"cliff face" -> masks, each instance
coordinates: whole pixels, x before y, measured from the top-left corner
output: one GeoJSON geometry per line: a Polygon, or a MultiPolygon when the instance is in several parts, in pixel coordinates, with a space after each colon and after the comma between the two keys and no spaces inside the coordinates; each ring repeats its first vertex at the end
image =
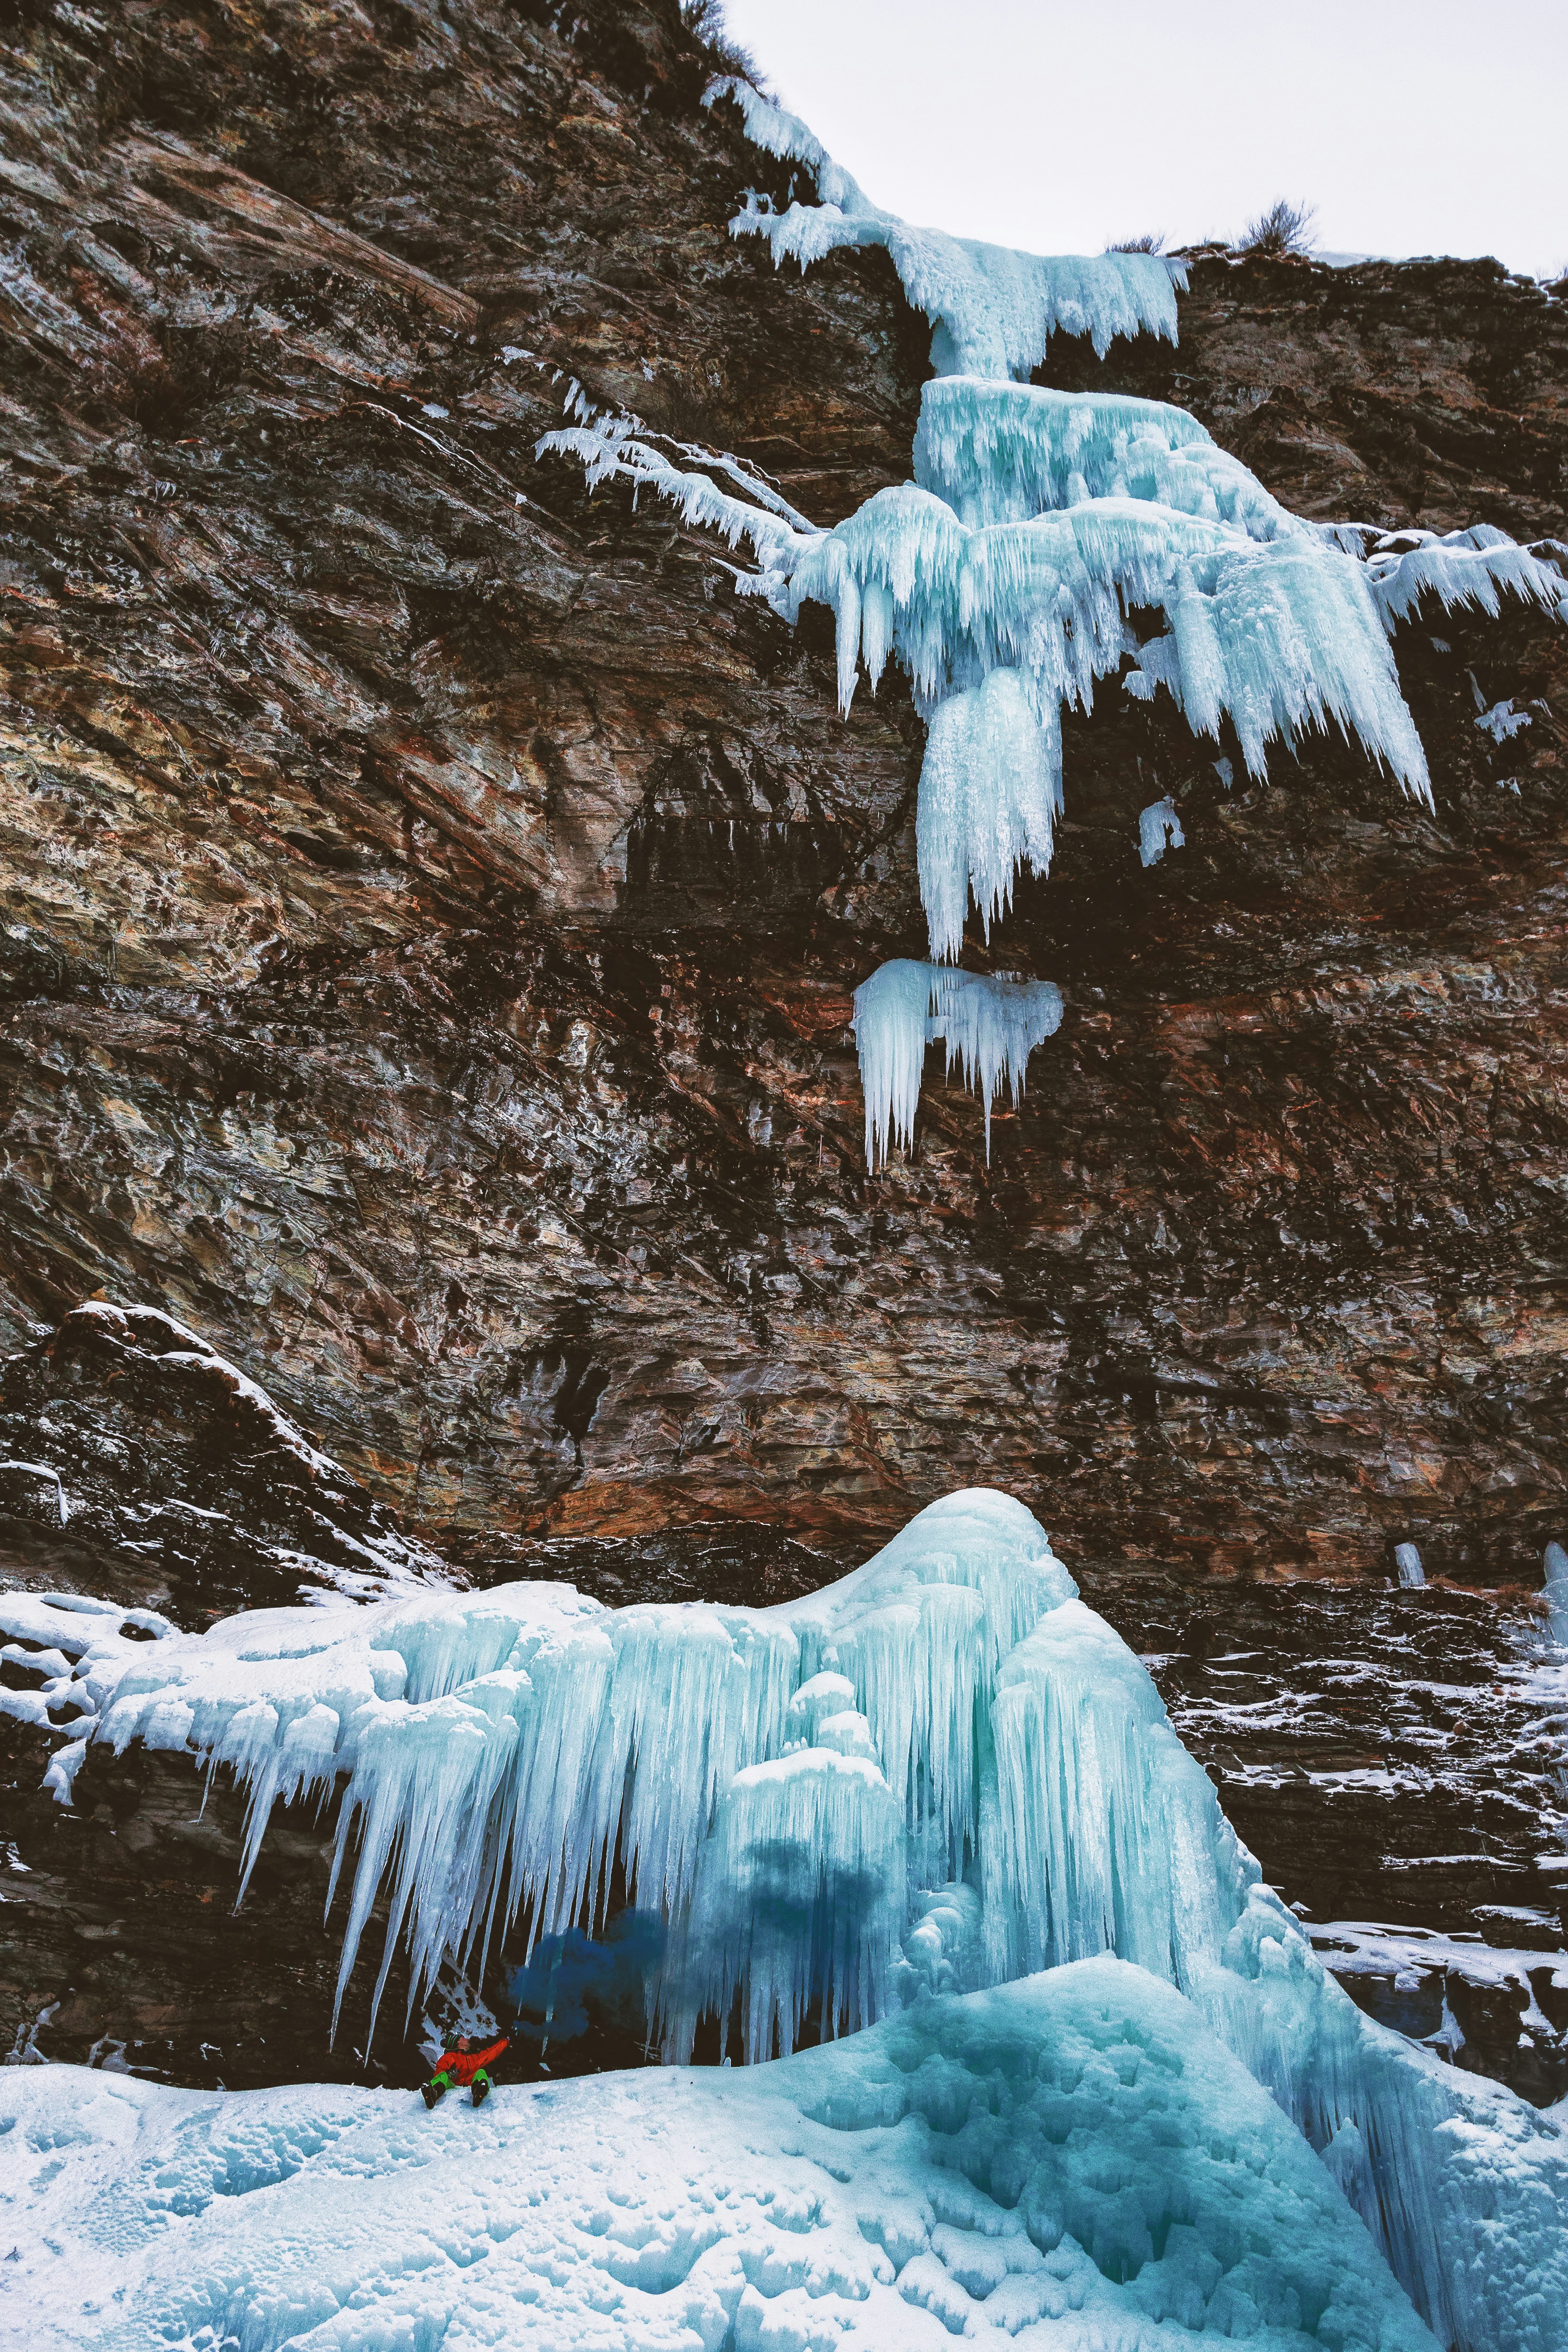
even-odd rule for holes
{"type": "MultiPolygon", "coordinates": [[[[666,9],[366,6],[148,15],[119,2],[93,16],[39,9],[9,37],[5,585],[0,1306],[12,1348],[88,1297],[161,1304],[257,1377],[410,1528],[479,1575],[501,1572],[531,1533],[622,1537],[719,1517],[847,1544],[956,1482],[996,1480],[1036,1507],[1068,1560],[1383,1575],[1393,1541],[1415,1539],[1431,1575],[1530,1584],[1563,1511],[1563,899],[1568,634],[1515,613],[1407,627],[1396,651],[1436,779],[1436,816],[1411,809],[1348,751],[1318,744],[1229,792],[1178,719],[1110,691],[1068,731],[1068,823],[1052,877],[1026,890],[989,957],[1060,981],[1068,1012],[985,1166],[976,1107],[933,1087],[911,1165],[867,1180],[848,995],[881,955],[921,951],[911,821],[922,734],[898,679],[837,719],[825,625],[789,631],[734,593],[711,542],[531,457],[574,379],[669,431],[753,457],[824,521],[907,471],[926,343],[882,255],[837,255],[803,280],[724,233],[743,188],[774,184],[666,9]],[[1188,847],[1142,869],[1135,812],[1174,792],[1188,847]],[[1506,698],[1530,724],[1500,742],[1474,721],[1506,698]]],[[[1563,530],[1568,306],[1482,262],[1324,268],[1205,257],[1183,305],[1181,346],[1053,347],[1050,375],[1177,397],[1303,513],[1447,527],[1485,519],[1529,538],[1563,530]]],[[[73,1441],[36,1428],[53,1343],[36,1342],[3,1398],[70,1486],[73,1441]]],[[[9,1507],[44,1525],[49,1497],[24,1483],[9,1507]]]]}

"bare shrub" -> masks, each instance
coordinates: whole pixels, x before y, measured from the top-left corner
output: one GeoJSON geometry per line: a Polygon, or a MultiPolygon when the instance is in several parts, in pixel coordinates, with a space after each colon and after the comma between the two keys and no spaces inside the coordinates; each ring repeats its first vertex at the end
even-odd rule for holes
{"type": "Polygon", "coordinates": [[[1140,253],[1159,254],[1163,252],[1165,242],[1163,233],[1146,233],[1137,236],[1108,242],[1104,248],[1107,253],[1140,253]]]}
{"type": "Polygon", "coordinates": [[[1304,202],[1293,203],[1280,197],[1269,209],[1250,222],[1237,243],[1237,250],[1274,257],[1308,252],[1317,207],[1304,202]]]}
{"type": "Polygon", "coordinates": [[[766,89],[761,70],[752,56],[729,34],[724,0],[679,0],[680,22],[704,65],[714,74],[730,75],[747,81],[759,90],[766,89]]]}

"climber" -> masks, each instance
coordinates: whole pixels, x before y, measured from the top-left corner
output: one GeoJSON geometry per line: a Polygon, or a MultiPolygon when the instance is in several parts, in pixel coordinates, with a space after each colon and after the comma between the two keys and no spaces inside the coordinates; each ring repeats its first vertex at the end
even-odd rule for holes
{"type": "Polygon", "coordinates": [[[458,2036],[451,2049],[442,2055],[430,2078],[421,2087],[426,2108],[433,2108],[449,2088],[471,2086],[472,2105],[480,2105],[492,2086],[487,2068],[509,2047],[509,2037],[502,2037],[482,2048],[477,2047],[472,2036],[458,2036]]]}

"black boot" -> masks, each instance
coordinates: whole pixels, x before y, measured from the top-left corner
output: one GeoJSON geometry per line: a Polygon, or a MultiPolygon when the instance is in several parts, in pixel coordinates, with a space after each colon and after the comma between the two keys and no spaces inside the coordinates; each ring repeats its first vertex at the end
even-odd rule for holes
{"type": "Polygon", "coordinates": [[[431,2081],[425,2084],[422,2087],[422,2095],[427,2109],[433,2109],[442,2097],[447,2087],[446,2084],[431,2081]]]}
{"type": "Polygon", "coordinates": [[[489,2095],[491,2085],[488,2075],[481,2074],[475,2078],[471,2089],[472,2105],[477,2108],[489,2095]]]}

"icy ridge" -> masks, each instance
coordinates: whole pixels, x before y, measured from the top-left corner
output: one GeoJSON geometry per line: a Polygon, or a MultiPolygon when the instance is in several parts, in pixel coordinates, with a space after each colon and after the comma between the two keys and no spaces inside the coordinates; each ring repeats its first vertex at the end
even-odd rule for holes
{"type": "Polygon", "coordinates": [[[145,1643],[174,1636],[178,1629],[162,1613],[62,1592],[0,1591],[0,1663],[37,1678],[30,1686],[0,1685],[0,1713],[64,1738],[41,1783],[61,1803],[71,1804],[73,1783],[99,1723],[126,1672],[143,1660],[145,1643]]]}

